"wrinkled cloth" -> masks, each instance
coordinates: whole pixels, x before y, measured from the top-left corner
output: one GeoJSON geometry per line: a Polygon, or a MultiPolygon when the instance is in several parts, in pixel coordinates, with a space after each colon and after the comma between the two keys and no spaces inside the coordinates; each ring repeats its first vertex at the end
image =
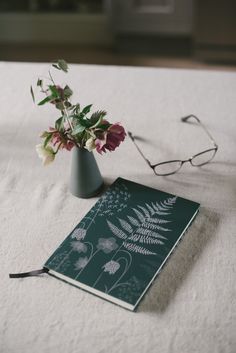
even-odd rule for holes
{"type": "Polygon", "coordinates": [[[9,279],[9,273],[39,269],[51,254],[94,204],[98,198],[79,199],[71,195],[68,189],[71,152],[64,150],[59,152],[51,166],[43,167],[35,151],[35,145],[40,142],[39,134],[51,125],[59,115],[53,105],[39,107],[31,102],[29,86],[37,82],[38,75],[46,76],[49,64],[0,62],[1,93],[0,98],[0,280],[0,353],[101,353],[106,352],[125,353],[190,353],[234,353],[236,349],[236,283],[235,279],[236,227],[236,73],[211,71],[105,66],[71,65],[68,75],[53,71],[54,80],[59,84],[68,83],[74,92],[73,101],[79,101],[82,106],[93,103],[94,110],[102,109],[108,112],[108,120],[114,123],[118,121],[135,135],[142,151],[152,163],[175,159],[187,159],[194,154],[213,146],[205,133],[196,123],[182,123],[179,118],[192,113],[199,117],[219,145],[219,150],[211,163],[201,168],[193,167],[187,162],[177,174],[166,177],[157,177],[139,154],[129,137],[113,152],[108,152],[102,156],[94,152],[106,185],[111,184],[118,176],[202,203],[198,216],[143,299],[136,313],[131,312],[45,274],[23,279],[9,279]]]}

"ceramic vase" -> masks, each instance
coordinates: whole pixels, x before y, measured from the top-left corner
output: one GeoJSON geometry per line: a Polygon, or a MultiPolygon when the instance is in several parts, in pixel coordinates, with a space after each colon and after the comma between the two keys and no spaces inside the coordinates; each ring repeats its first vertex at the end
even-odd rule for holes
{"type": "Polygon", "coordinates": [[[81,198],[89,198],[95,196],[102,190],[103,184],[103,180],[93,153],[88,151],[85,148],[75,147],[72,150],[71,172],[70,179],[70,192],[75,196],[81,198]]]}

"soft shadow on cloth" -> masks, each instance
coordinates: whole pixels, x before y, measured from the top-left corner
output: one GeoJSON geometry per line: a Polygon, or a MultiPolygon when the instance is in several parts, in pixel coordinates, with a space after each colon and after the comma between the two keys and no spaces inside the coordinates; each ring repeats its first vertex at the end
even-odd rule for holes
{"type": "Polygon", "coordinates": [[[140,312],[164,312],[174,297],[181,285],[190,273],[195,263],[198,259],[209,241],[213,238],[219,223],[219,218],[218,214],[206,208],[201,207],[197,216],[193,223],[169,258],[169,259],[158,276],[142,301],[138,310],[140,312]]]}
{"type": "MultiPolygon", "coordinates": [[[[165,142],[163,143],[159,140],[149,139],[145,137],[143,137],[139,135],[133,134],[133,136],[138,143],[140,148],[141,148],[142,152],[145,152],[146,145],[151,146],[152,148],[152,152],[147,156],[146,157],[150,159],[154,159],[153,163],[163,162],[163,160],[161,160],[157,161],[157,154],[160,154],[161,151],[170,156],[172,156],[170,159],[168,156],[167,160],[173,159],[174,151],[172,147],[168,144],[165,142]]],[[[137,157],[139,155],[138,151],[137,153],[137,157]]],[[[127,139],[129,139],[128,136],[127,139]]]]}
{"type": "Polygon", "coordinates": [[[104,194],[111,185],[116,179],[117,178],[113,179],[106,177],[104,177],[103,179],[104,183],[103,187],[101,191],[97,196],[100,197],[104,194]]]}

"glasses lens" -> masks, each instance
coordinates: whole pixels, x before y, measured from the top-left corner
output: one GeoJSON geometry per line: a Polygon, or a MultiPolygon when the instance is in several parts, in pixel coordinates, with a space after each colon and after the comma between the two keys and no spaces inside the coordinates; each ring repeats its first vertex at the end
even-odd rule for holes
{"type": "Polygon", "coordinates": [[[200,153],[196,155],[192,158],[191,163],[194,166],[200,166],[208,163],[212,160],[215,155],[216,151],[216,149],[211,149],[204,152],[200,153]]]}
{"type": "Polygon", "coordinates": [[[181,168],[182,164],[182,162],[178,160],[173,161],[165,162],[159,164],[155,166],[154,170],[157,175],[169,175],[175,173],[181,168]]]}

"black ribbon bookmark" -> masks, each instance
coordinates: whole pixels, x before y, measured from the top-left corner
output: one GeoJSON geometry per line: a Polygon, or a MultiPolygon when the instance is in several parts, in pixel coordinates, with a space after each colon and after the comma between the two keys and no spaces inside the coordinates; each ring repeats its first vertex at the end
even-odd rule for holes
{"type": "Polygon", "coordinates": [[[45,268],[41,268],[43,269],[37,270],[26,272],[19,273],[9,274],[9,278],[21,278],[25,277],[36,276],[44,273],[48,273],[49,269],[45,268]]]}

